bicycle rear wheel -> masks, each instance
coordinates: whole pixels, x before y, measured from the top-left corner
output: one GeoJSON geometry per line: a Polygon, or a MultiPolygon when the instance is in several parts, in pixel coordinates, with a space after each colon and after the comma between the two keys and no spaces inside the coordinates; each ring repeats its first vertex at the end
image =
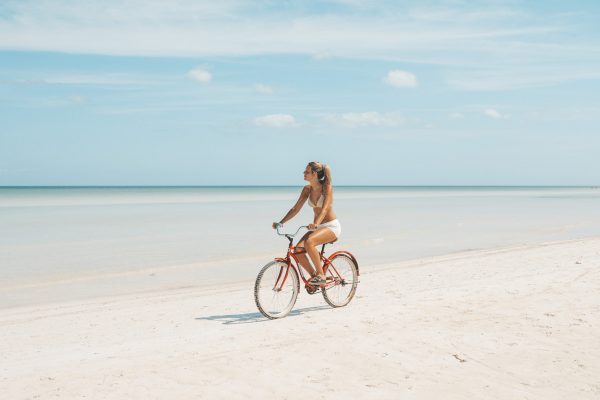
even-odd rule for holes
{"type": "Polygon", "coordinates": [[[270,319],[275,319],[285,317],[292,309],[296,301],[299,291],[299,278],[295,268],[289,266],[284,262],[275,260],[264,266],[259,273],[255,282],[254,295],[257,307],[264,316],[270,319]]]}
{"type": "Polygon", "coordinates": [[[328,281],[333,280],[334,284],[322,290],[323,297],[328,304],[333,307],[341,307],[346,305],[351,301],[355,294],[358,282],[358,268],[353,259],[345,254],[338,254],[331,259],[331,265],[327,268],[326,277],[328,281]]]}

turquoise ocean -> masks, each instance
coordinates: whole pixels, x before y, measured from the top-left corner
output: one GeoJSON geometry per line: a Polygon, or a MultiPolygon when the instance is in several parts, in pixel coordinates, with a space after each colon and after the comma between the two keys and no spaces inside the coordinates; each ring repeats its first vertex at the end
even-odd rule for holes
{"type": "MultiPolygon", "coordinates": [[[[287,241],[276,235],[270,223],[280,220],[295,203],[303,187],[0,187],[0,308],[187,287],[210,287],[253,279],[260,267],[274,257],[285,255],[287,241]]],[[[580,238],[600,235],[600,187],[373,187],[339,186],[334,189],[334,209],[342,226],[341,238],[330,250],[348,249],[357,256],[363,271],[385,264],[450,253],[580,238]]],[[[283,227],[285,231],[295,231],[297,227],[313,222],[312,210],[306,203],[303,210],[283,227]]]]}

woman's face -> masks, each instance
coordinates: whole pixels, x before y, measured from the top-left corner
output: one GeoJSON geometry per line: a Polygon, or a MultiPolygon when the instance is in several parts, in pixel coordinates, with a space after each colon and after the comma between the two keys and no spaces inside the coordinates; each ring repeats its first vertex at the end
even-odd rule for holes
{"type": "Polygon", "coordinates": [[[309,181],[309,182],[315,179],[316,175],[316,173],[312,171],[311,167],[308,165],[307,165],[304,171],[304,180],[309,181]]]}

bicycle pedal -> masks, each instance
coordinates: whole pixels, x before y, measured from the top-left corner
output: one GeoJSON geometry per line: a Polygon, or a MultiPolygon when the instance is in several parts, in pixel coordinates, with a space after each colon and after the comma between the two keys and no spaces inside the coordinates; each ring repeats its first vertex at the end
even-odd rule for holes
{"type": "Polygon", "coordinates": [[[307,293],[311,295],[316,293],[320,291],[320,289],[318,288],[313,287],[305,286],[307,293]]]}

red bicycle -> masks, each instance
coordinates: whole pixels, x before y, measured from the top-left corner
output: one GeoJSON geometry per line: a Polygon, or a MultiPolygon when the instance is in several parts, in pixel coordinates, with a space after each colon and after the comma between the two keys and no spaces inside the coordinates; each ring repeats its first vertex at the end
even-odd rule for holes
{"type": "Polygon", "coordinates": [[[256,279],[254,291],[255,302],[260,312],[269,319],[276,319],[285,317],[292,309],[299,293],[301,278],[308,293],[313,294],[321,292],[326,302],[333,307],[341,307],[346,305],[351,301],[355,294],[359,280],[359,268],[356,259],[350,252],[343,250],[335,252],[328,257],[324,256],[325,246],[337,240],[323,244],[320,254],[327,282],[320,287],[314,286],[305,278],[303,270],[300,266],[296,254],[305,253],[297,250],[293,243],[294,238],[302,228],[309,228],[302,225],[293,235],[280,233],[278,224],[276,234],[286,237],[289,241],[286,258],[276,258],[262,268],[256,279]]]}

